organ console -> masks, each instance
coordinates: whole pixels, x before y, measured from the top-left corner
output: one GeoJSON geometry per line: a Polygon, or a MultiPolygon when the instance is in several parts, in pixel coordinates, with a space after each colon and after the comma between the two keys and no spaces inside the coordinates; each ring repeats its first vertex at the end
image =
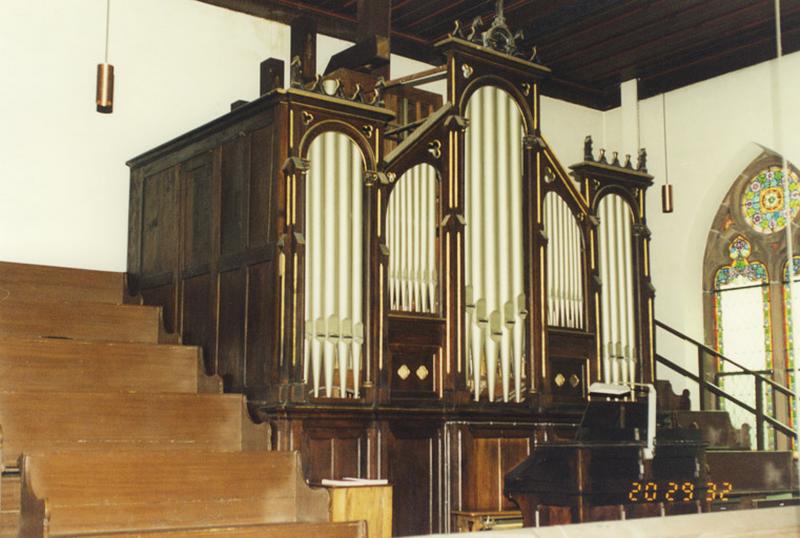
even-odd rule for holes
{"type": "Polygon", "coordinates": [[[722,500],[733,489],[730,483],[723,484],[724,495],[719,497],[717,484],[707,482],[705,459],[705,445],[698,430],[662,427],[657,434],[654,454],[649,454],[644,434],[656,426],[648,422],[645,406],[639,402],[611,401],[592,401],[587,406],[575,437],[572,441],[543,443],[535,449],[532,455],[509,473],[505,479],[505,492],[518,502],[526,526],[571,523],[706,511],[710,502],[718,497],[722,500]]]}
{"type": "Polygon", "coordinates": [[[635,165],[595,155],[588,140],[583,161],[566,170],[540,130],[541,88],[549,74],[499,16],[489,29],[459,26],[436,46],[443,67],[389,82],[363,69],[340,68],[316,79],[303,76],[302,53],[292,60],[293,81],[284,89],[273,58],[263,96],[131,160],[128,269],[131,288],[149,304],[162,305],[167,327],[181,332],[184,343],[202,345],[206,369],[223,377],[226,390],[246,393],[252,416],[271,425],[273,448],[301,450],[309,480],[350,476],[389,479],[394,485],[394,533],[401,535],[450,530],[454,511],[507,511],[515,506],[502,495],[503,475],[539,448],[535,443],[554,432],[575,432],[592,382],[653,383],[653,290],[650,283],[644,194],[652,182],[643,157],[635,165]],[[445,97],[414,87],[418,81],[444,78],[447,89],[445,97]]]}

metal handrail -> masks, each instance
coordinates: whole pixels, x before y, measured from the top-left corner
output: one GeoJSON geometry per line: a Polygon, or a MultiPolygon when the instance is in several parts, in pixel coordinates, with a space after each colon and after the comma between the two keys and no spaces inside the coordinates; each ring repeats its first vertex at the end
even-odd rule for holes
{"type": "MultiPolygon", "coordinates": [[[[760,404],[758,401],[755,408],[728,393],[716,384],[707,381],[704,383],[706,390],[718,396],[726,399],[757,417],[761,416],[762,419],[770,424],[775,429],[786,436],[797,437],[796,431],[790,427],[782,423],[769,415],[763,413],[763,410],[759,410],[760,404]]],[[[687,370],[666,358],[660,355],[656,354],[656,361],[664,365],[695,382],[700,383],[700,377],[687,370]]],[[[764,446],[759,446],[760,450],[764,446]]],[[[756,437],[763,437],[762,435],[756,437]]]]}
{"type": "Polygon", "coordinates": [[[704,352],[713,355],[738,368],[744,372],[760,379],[782,393],[793,398],[797,397],[796,393],[790,389],[741,365],[737,362],[723,355],[717,351],[705,345],[667,325],[655,319],[655,325],[663,329],[677,337],[683,340],[691,343],[704,352]]]}
{"type": "Polygon", "coordinates": [[[757,450],[763,450],[765,445],[764,438],[765,423],[769,425],[776,431],[792,438],[796,438],[796,431],[765,412],[764,405],[765,384],[769,386],[776,392],[782,393],[791,399],[797,397],[794,391],[761,374],[771,371],[754,371],[747,368],[707,346],[655,319],[655,325],[684,341],[688,342],[697,348],[698,374],[696,375],[660,355],[656,354],[656,360],[698,384],[701,410],[707,410],[706,397],[707,393],[723,398],[749,413],[754,415],[755,419],[757,450]],[[755,408],[726,392],[717,383],[724,375],[751,375],[754,381],[755,395],[755,408]],[[707,379],[705,363],[707,355],[718,357],[722,361],[740,369],[742,372],[714,372],[714,382],[707,379]]]}

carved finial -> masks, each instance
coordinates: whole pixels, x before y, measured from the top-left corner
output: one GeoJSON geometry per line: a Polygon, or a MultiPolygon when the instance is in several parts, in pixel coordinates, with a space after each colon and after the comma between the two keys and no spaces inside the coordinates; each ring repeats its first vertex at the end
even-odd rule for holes
{"type": "Polygon", "coordinates": [[[616,151],[615,150],[612,154],[613,158],[612,159],[612,163],[610,163],[614,166],[620,167],[621,165],[618,156],[618,152],[616,151]]]}
{"type": "Polygon", "coordinates": [[[350,100],[361,102],[363,102],[362,88],[360,83],[356,83],[355,86],[353,95],[350,98],[350,100]]]}
{"type": "Polygon", "coordinates": [[[470,25],[470,30],[466,37],[467,40],[472,41],[476,41],[478,37],[478,29],[483,26],[483,21],[480,16],[476,16],[473,20],[470,25]]]}
{"type": "Polygon", "coordinates": [[[451,37],[464,38],[464,36],[463,29],[461,25],[461,21],[457,19],[454,23],[454,27],[450,34],[451,37]]]}
{"type": "Polygon", "coordinates": [[[601,148],[597,162],[604,164],[608,164],[605,155],[605,149],[601,148]]]}
{"type": "Polygon", "coordinates": [[[293,88],[303,88],[302,71],[302,62],[300,56],[294,56],[290,63],[290,86],[293,88]]]}
{"type": "Polygon", "coordinates": [[[591,135],[587,135],[584,140],[584,161],[594,161],[593,152],[593,140],[591,135]]]}
{"type": "Polygon", "coordinates": [[[632,169],[631,156],[630,154],[626,154],[625,156],[625,160],[624,167],[628,169],[632,169]]]}
{"type": "Polygon", "coordinates": [[[384,94],[386,87],[386,80],[381,76],[376,84],[374,91],[375,97],[372,103],[370,103],[383,108],[384,104],[384,94]]]}
{"type": "MultiPolygon", "coordinates": [[[[317,91],[321,93],[323,92],[323,88],[322,84],[323,80],[321,75],[317,74],[315,77],[315,79],[307,89],[310,91],[317,91]]],[[[303,87],[302,85],[299,87],[303,87]]]]}
{"type": "Polygon", "coordinates": [[[638,153],[638,161],[637,170],[641,172],[647,172],[647,153],[645,148],[641,148],[638,153]]]}

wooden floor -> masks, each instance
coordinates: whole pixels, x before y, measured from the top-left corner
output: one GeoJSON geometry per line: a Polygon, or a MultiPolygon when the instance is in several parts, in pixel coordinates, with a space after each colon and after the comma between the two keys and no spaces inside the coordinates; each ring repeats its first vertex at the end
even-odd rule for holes
{"type": "Polygon", "coordinates": [[[180,338],[164,330],[161,308],[142,306],[124,293],[124,279],[121,274],[0,263],[0,421],[4,472],[0,489],[0,537],[21,536],[55,536],[270,536],[311,535],[343,537],[366,536],[364,523],[328,523],[328,493],[307,487],[296,453],[270,451],[271,437],[267,425],[252,423],[243,396],[223,393],[221,379],[204,375],[200,349],[178,345],[180,338]]]}
{"type": "MultiPolygon", "coordinates": [[[[673,516],[658,518],[647,518],[623,521],[611,521],[509,530],[492,531],[490,537],[495,538],[510,537],[551,538],[699,538],[797,538],[800,534],[800,507],[787,507],[673,516]]],[[[465,533],[465,535],[488,536],[481,531],[480,533],[465,533]]]]}

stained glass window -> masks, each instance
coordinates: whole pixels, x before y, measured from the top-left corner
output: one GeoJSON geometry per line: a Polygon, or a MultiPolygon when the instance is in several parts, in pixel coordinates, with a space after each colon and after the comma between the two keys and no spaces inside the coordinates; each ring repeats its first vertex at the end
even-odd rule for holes
{"type": "MultiPolygon", "coordinates": [[[[747,223],[756,231],[760,233],[769,234],[782,230],[786,225],[786,202],[783,182],[784,170],[778,166],[771,166],[757,173],[747,185],[741,197],[741,204],[743,215],[747,223]]],[[[796,173],[791,170],[788,174],[789,205],[793,219],[800,210],[800,181],[796,173]]]]}
{"type": "MultiPolygon", "coordinates": [[[[768,272],[764,264],[749,259],[752,250],[750,242],[742,236],[737,236],[728,246],[728,254],[731,264],[720,268],[715,275],[715,290],[714,297],[717,350],[752,371],[764,371],[772,368],[772,354],[768,272]]],[[[720,384],[725,391],[755,407],[755,387],[751,375],[739,375],[740,369],[721,363],[720,368],[720,384]]],[[[735,405],[726,405],[723,399],[722,406],[729,412],[733,425],[738,428],[745,423],[753,425],[753,418],[751,414],[735,405]]],[[[764,408],[767,413],[773,414],[771,390],[764,390],[764,408]]],[[[751,428],[751,446],[755,446],[755,428],[751,428]]],[[[768,446],[772,445],[770,436],[768,446]]]]}
{"type": "MultiPolygon", "coordinates": [[[[794,347],[800,333],[793,322],[793,315],[800,311],[800,292],[792,295],[789,288],[790,282],[789,263],[784,264],[783,287],[784,313],[784,332],[787,350],[786,366],[790,371],[787,377],[790,381],[788,385],[790,389],[795,390],[791,372],[794,367],[794,347]]],[[[792,276],[795,282],[800,282],[800,257],[797,256],[793,258],[792,269],[792,276]]],[[[790,406],[789,412],[792,417],[793,428],[797,429],[798,425],[797,420],[794,416],[794,407],[790,406]]],[[[794,287],[800,291],[800,284],[794,287]]]]}

